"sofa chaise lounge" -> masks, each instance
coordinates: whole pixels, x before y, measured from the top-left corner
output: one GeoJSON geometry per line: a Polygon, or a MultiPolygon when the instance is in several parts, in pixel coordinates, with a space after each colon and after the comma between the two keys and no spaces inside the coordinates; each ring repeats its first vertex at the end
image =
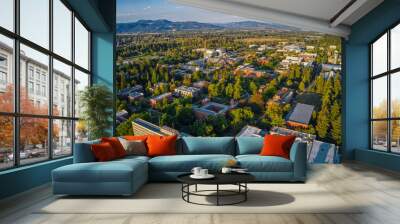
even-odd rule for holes
{"type": "Polygon", "coordinates": [[[254,175],[257,182],[304,182],[306,178],[306,143],[297,142],[293,144],[290,151],[290,159],[273,156],[259,156],[260,151],[263,145],[263,138],[253,137],[184,137],[177,140],[177,155],[151,157],[143,156],[129,156],[116,160],[104,162],[96,162],[91,149],[91,144],[99,143],[99,141],[94,141],[75,144],[75,149],[72,164],[57,168],[52,173],[53,194],[80,195],[132,195],[142,186],[149,181],[153,182],[176,181],[176,177],[181,174],[190,172],[193,167],[199,166],[208,169],[212,172],[217,172],[231,160],[236,160],[240,167],[247,168],[250,173],[254,175]]]}

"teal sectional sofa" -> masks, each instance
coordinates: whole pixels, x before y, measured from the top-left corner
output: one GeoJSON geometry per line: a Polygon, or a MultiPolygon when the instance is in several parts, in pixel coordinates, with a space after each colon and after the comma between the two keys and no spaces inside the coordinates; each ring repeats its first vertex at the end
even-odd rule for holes
{"type": "Polygon", "coordinates": [[[190,172],[193,167],[199,166],[208,169],[212,172],[217,172],[231,160],[236,160],[241,167],[246,169],[256,177],[256,181],[263,182],[304,182],[306,178],[306,143],[295,142],[291,148],[290,159],[272,156],[259,156],[263,143],[264,138],[251,137],[184,137],[177,140],[177,155],[152,157],[140,156],[129,156],[121,159],[105,162],[96,162],[90,146],[99,141],[94,141],[75,144],[74,163],[53,170],[52,175],[53,194],[82,195],[132,195],[142,186],[148,182],[176,181],[178,175],[190,172]]]}

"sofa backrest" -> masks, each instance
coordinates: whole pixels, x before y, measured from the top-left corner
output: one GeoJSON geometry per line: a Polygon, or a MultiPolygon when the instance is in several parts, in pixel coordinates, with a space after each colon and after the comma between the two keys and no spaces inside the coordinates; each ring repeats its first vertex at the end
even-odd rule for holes
{"type": "Polygon", "coordinates": [[[202,154],[218,154],[235,155],[235,144],[234,137],[182,137],[178,151],[179,154],[187,154],[191,155],[202,154]]]}
{"type": "Polygon", "coordinates": [[[263,146],[264,138],[260,137],[237,137],[236,140],[236,155],[253,154],[258,154],[260,153],[263,146]]]}

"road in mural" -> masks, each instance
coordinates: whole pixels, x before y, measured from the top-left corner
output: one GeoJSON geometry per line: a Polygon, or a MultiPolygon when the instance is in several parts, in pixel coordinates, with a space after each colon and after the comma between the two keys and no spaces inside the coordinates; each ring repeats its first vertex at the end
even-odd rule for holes
{"type": "Polygon", "coordinates": [[[341,38],[303,30],[296,28],[215,13],[158,0],[158,1],[119,2],[117,31],[117,99],[116,103],[117,119],[117,135],[141,134],[145,133],[178,134],[182,136],[262,136],[268,133],[293,133],[304,138],[309,138],[341,145],[341,38]],[[179,9],[186,13],[179,14],[179,9]]]}

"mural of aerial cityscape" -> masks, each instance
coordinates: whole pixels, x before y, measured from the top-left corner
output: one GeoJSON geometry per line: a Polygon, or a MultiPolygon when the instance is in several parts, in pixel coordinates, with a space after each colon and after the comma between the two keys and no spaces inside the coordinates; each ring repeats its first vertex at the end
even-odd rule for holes
{"type": "Polygon", "coordinates": [[[290,133],[305,139],[340,145],[342,129],[341,124],[341,39],[337,37],[259,21],[178,5],[165,0],[145,1],[126,1],[122,0],[118,2],[117,47],[117,99],[116,103],[118,135],[145,134],[192,136],[263,136],[267,133],[290,133]]]}

